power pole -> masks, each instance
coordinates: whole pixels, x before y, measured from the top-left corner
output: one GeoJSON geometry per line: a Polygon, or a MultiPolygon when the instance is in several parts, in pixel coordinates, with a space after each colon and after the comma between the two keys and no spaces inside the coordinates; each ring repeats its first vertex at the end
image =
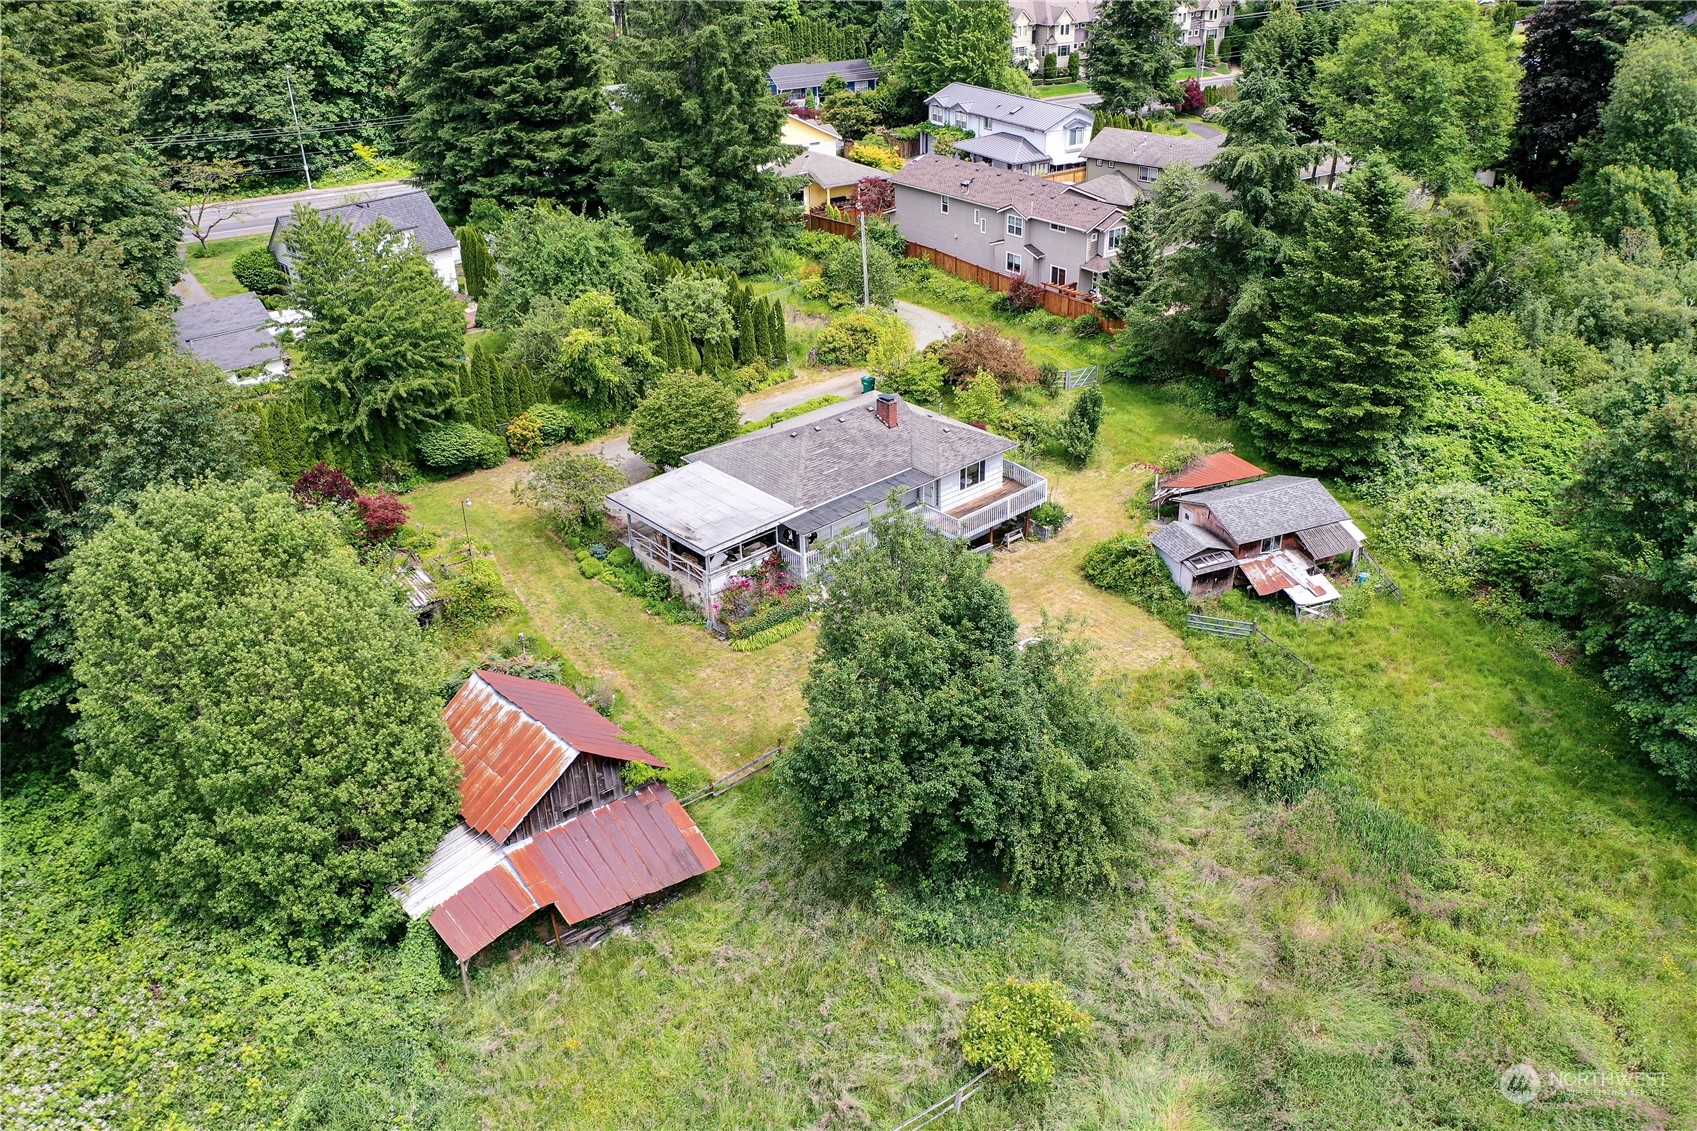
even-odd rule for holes
{"type": "Polygon", "coordinates": [[[308,191],[313,188],[311,175],[304,144],[304,140],[292,87],[292,65],[285,64],[284,68],[290,106],[308,191]]]}
{"type": "Polygon", "coordinates": [[[869,277],[869,271],[867,255],[867,243],[865,213],[862,209],[858,214],[863,278],[863,305],[870,308],[869,277]]]}

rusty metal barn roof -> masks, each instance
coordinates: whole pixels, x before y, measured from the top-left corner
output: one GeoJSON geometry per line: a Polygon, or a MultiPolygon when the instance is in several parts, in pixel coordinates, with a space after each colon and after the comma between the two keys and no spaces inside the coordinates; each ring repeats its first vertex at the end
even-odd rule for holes
{"type": "Polygon", "coordinates": [[[665,764],[625,739],[618,727],[601,716],[568,689],[555,684],[490,672],[473,673],[442,714],[452,736],[452,750],[462,767],[461,814],[469,828],[504,842],[560,777],[580,750],[615,759],[641,762],[663,769],[665,764]]]}
{"type": "Polygon", "coordinates": [[[1184,489],[1197,489],[1225,484],[1266,475],[1265,471],[1230,452],[1216,452],[1201,459],[1172,476],[1162,478],[1159,483],[1161,490],[1184,489]]]}
{"type": "Polygon", "coordinates": [[[663,783],[649,783],[630,795],[579,815],[505,850],[503,858],[443,902],[430,916],[431,924],[462,962],[469,958],[542,907],[552,903],[569,923],[577,923],[715,868],[720,862],[691,818],[663,783]]]}

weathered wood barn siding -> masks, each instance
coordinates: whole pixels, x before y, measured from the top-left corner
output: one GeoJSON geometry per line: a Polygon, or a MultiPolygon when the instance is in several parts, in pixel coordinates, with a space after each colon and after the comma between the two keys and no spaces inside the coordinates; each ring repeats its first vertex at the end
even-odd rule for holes
{"type": "Polygon", "coordinates": [[[537,833],[569,818],[577,813],[595,806],[609,803],[632,792],[626,789],[618,762],[580,752],[558,780],[519,824],[504,843],[509,844],[532,837],[537,833]]]}

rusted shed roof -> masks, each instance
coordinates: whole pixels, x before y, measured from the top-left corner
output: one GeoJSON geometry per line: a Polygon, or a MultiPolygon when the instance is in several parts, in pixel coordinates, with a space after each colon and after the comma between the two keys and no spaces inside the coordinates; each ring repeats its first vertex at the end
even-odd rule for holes
{"type": "Polygon", "coordinates": [[[618,726],[603,716],[569,689],[557,684],[489,671],[477,673],[500,694],[578,750],[624,761],[639,761],[660,769],[667,768],[665,764],[642,748],[628,741],[618,726]]]}
{"type": "Polygon", "coordinates": [[[1254,588],[1257,594],[1264,597],[1301,583],[1298,578],[1291,577],[1271,556],[1238,561],[1238,566],[1254,588]]]}
{"type": "Polygon", "coordinates": [[[1162,490],[1181,489],[1196,489],[1230,483],[1267,475],[1265,471],[1230,452],[1218,452],[1205,457],[1172,476],[1161,478],[1159,485],[1162,490]]]}
{"type": "Polygon", "coordinates": [[[506,861],[504,861],[480,876],[437,908],[430,916],[432,926],[463,963],[508,930],[522,922],[541,907],[506,861]]]}
{"type": "Polygon", "coordinates": [[[574,924],[712,869],[720,863],[694,823],[665,786],[653,782],[629,796],[591,810],[551,828],[509,851],[509,859],[539,903],[553,903],[567,921],[574,924]]]}
{"type": "Polygon", "coordinates": [[[555,684],[492,672],[478,672],[469,678],[444,711],[443,718],[452,735],[452,750],[462,767],[461,814],[469,828],[504,842],[566,770],[579,750],[665,769],[665,764],[624,739],[622,732],[567,689],[555,684]]]}

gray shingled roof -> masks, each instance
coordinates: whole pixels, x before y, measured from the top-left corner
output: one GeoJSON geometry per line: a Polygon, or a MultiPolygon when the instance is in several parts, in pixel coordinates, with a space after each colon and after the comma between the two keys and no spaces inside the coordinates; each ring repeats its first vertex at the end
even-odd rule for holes
{"type": "Polygon", "coordinates": [[[1256,481],[1187,495],[1182,502],[1207,507],[1223,527],[1239,544],[1349,520],[1349,515],[1316,479],[1279,475],[1256,481]]]}
{"type": "Polygon", "coordinates": [[[805,176],[822,186],[828,188],[854,184],[863,179],[873,177],[888,179],[889,174],[878,168],[862,164],[834,155],[805,150],[778,170],[782,177],[805,176]]]}
{"type": "Polygon", "coordinates": [[[1081,117],[1085,123],[1091,122],[1092,112],[1071,105],[1061,104],[957,82],[949,84],[925,100],[927,105],[963,110],[996,121],[1014,124],[1046,132],[1070,117],[1081,117]]]}
{"type": "Polygon", "coordinates": [[[1082,150],[1082,157],[1157,168],[1163,168],[1182,161],[1200,167],[1213,160],[1221,147],[1222,140],[1186,136],[1184,137],[1111,127],[1102,129],[1082,150]]]}
{"type": "Polygon", "coordinates": [[[769,79],[777,91],[804,90],[823,86],[829,75],[836,74],[846,82],[865,82],[876,78],[878,73],[867,58],[816,63],[794,63],[775,66],[769,71],[769,79]]]}
{"type": "Polygon", "coordinates": [[[176,340],[183,348],[227,373],[281,359],[283,355],[274,338],[266,330],[270,314],[256,295],[249,293],[223,299],[185,305],[175,313],[176,340]]]}
{"type": "Polygon", "coordinates": [[[929,480],[1018,447],[1016,442],[899,400],[896,429],[886,428],[874,415],[875,392],[826,407],[687,456],[689,463],[705,463],[797,508],[812,508],[913,470],[929,480]]]}
{"type": "Polygon", "coordinates": [[[1176,521],[1160,527],[1148,538],[1151,543],[1173,561],[1182,562],[1205,552],[1211,552],[1231,549],[1213,533],[1198,525],[1180,521],[1176,521]]]}
{"type": "Polygon", "coordinates": [[[955,142],[954,148],[958,151],[1013,165],[1021,165],[1048,160],[1047,154],[1031,145],[1026,139],[1017,135],[999,132],[955,142]]]}
{"type": "MultiPolygon", "coordinates": [[[[355,232],[382,217],[398,230],[412,232],[418,251],[428,254],[452,248],[458,242],[425,190],[413,190],[404,193],[354,202],[318,210],[322,216],[344,219],[355,232]]],[[[273,230],[274,242],[292,222],[292,216],[278,217],[273,230]]]]}
{"type": "Polygon", "coordinates": [[[1085,24],[1094,21],[1096,14],[1096,0],[1009,0],[1010,13],[1017,14],[1023,12],[1031,23],[1038,26],[1056,26],[1062,14],[1070,15],[1075,24],[1085,24]]]}
{"type": "Polygon", "coordinates": [[[913,159],[890,178],[898,186],[921,190],[998,211],[1011,208],[1023,215],[1057,223],[1083,232],[1119,219],[1121,210],[1071,186],[1013,170],[1003,170],[932,154],[913,159]]]}
{"type": "Polygon", "coordinates": [[[1104,174],[1087,180],[1073,186],[1077,190],[1096,196],[1108,203],[1121,207],[1128,207],[1138,202],[1143,195],[1132,181],[1119,172],[1105,172],[1104,174]]]}

